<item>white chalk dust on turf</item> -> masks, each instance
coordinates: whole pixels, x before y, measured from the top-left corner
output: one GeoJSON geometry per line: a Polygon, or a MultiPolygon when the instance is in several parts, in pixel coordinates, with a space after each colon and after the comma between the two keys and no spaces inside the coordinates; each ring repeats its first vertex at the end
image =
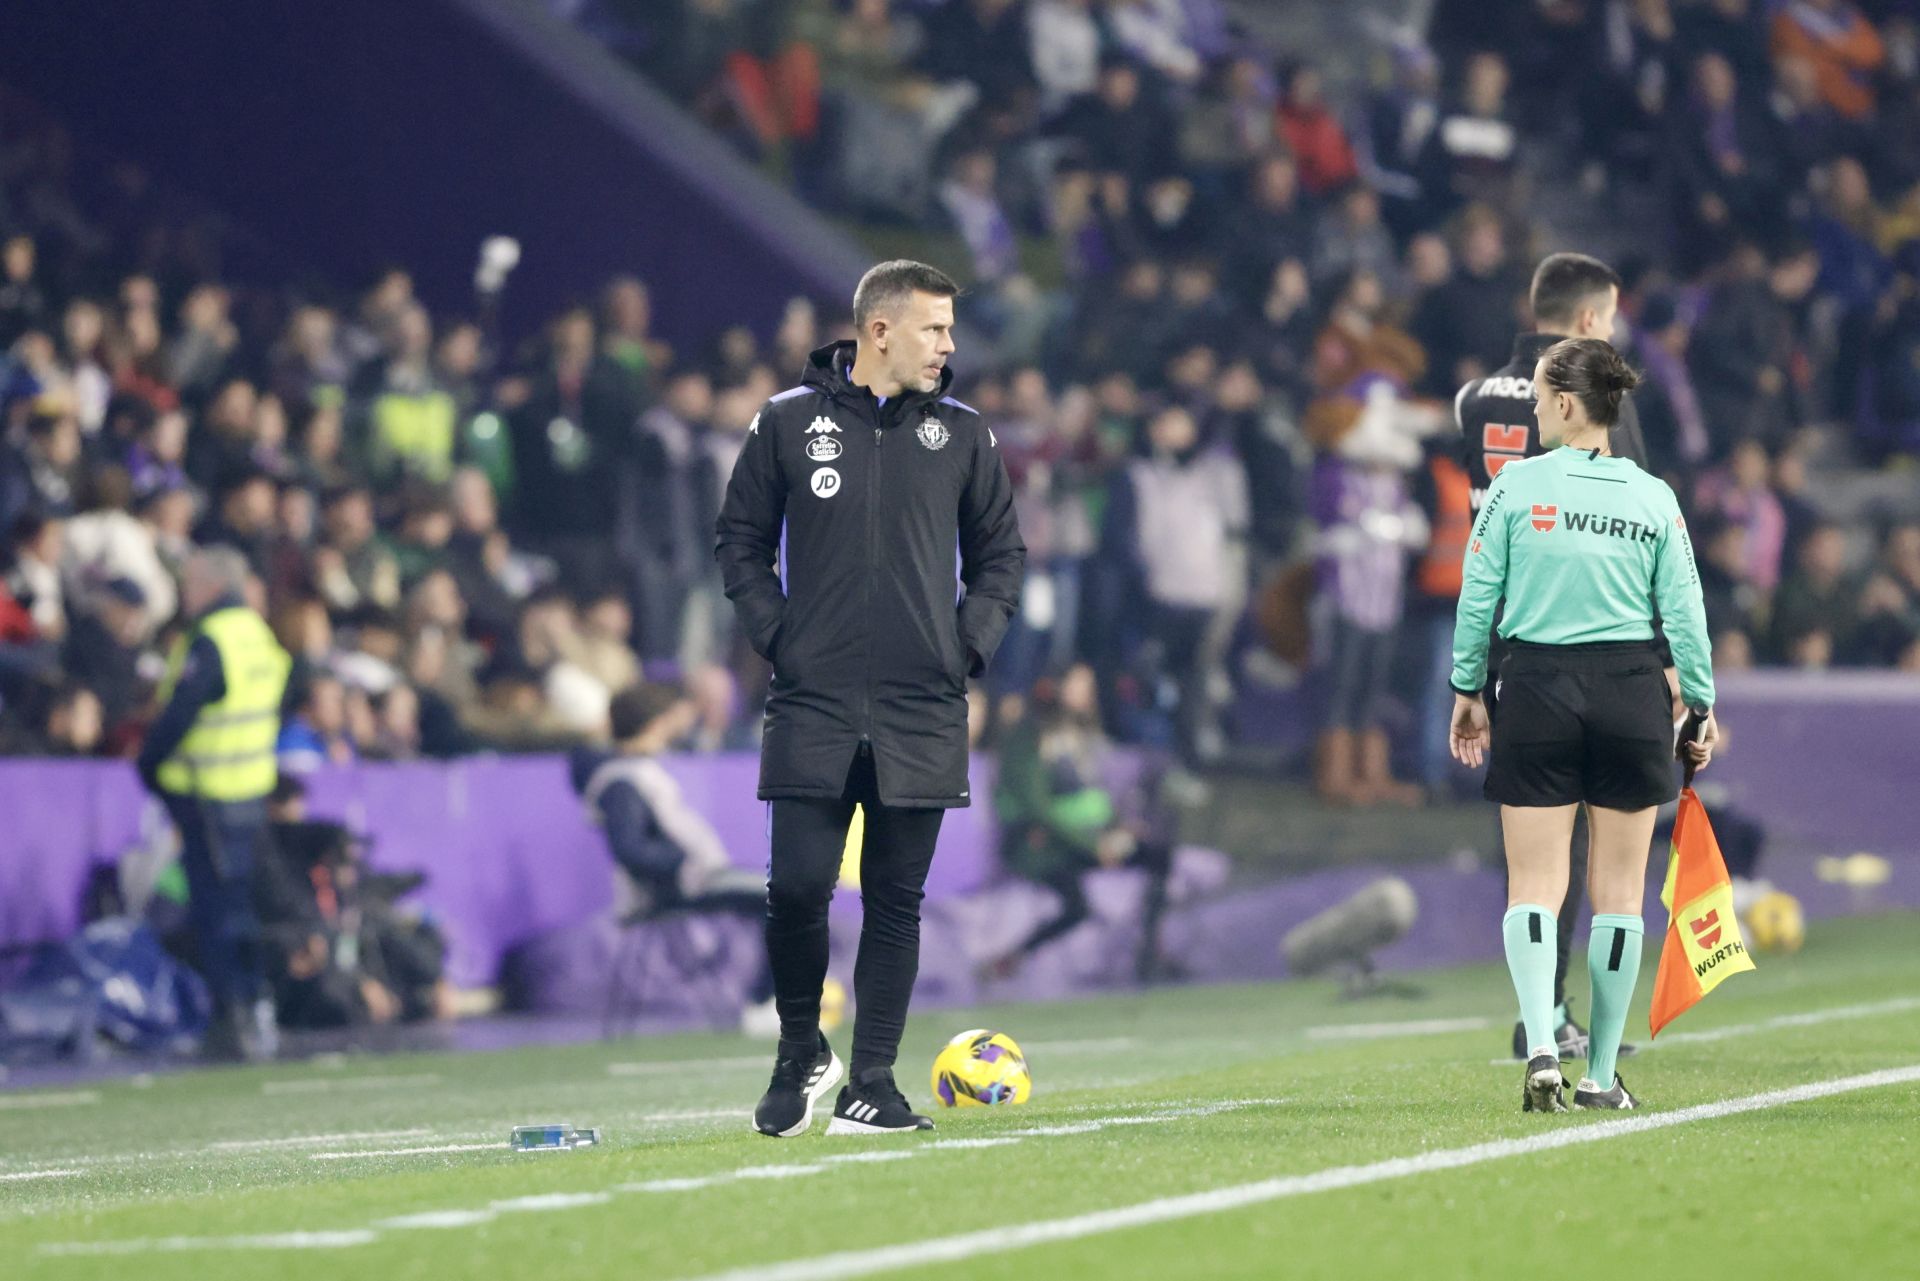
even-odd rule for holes
{"type": "Polygon", "coordinates": [[[0,1110],[35,1110],[61,1107],[94,1105],[100,1101],[100,1094],[95,1090],[15,1095],[0,1095],[0,1110]]]}
{"type": "Polygon", "coordinates": [[[88,1255],[127,1255],[144,1253],[226,1249],[239,1250],[332,1249],[367,1245],[378,1239],[378,1234],[367,1229],[340,1231],[316,1231],[222,1237],[190,1237],[182,1236],[125,1241],[107,1241],[42,1244],[40,1253],[59,1256],[88,1255]]]}
{"type": "MultiPolygon", "coordinates": [[[[484,1208],[429,1211],[376,1220],[368,1228],[329,1233],[286,1233],[227,1238],[166,1237],[149,1243],[154,1251],[176,1251],[203,1248],[305,1249],[369,1243],[386,1231],[459,1229],[489,1223],[502,1213],[555,1211],[609,1203],[615,1193],[660,1194],[700,1191],[728,1183],[801,1178],[823,1173],[838,1165],[907,1160],[933,1150],[972,1149],[1016,1145],[1031,1138],[1087,1134],[1111,1127],[1156,1124],[1284,1102],[1279,1099],[1247,1099],[1160,1108],[1143,1113],[1121,1114],[1058,1126],[1029,1127],[998,1136],[917,1143],[903,1149],[834,1153],[803,1162],[743,1167],[713,1175],[672,1178],[616,1185],[608,1191],[543,1194],[492,1202],[484,1208]]],[[[75,1242],[43,1247],[43,1252],[59,1254],[132,1254],[142,1252],[142,1240],[97,1242],[75,1242]]],[[[320,1160],[367,1156],[507,1149],[503,1143],[394,1150],[390,1152],[314,1153],[310,1158],[320,1160]]]]}
{"type": "MultiPolygon", "coordinates": [[[[1876,1016],[1920,1009],[1920,998],[1894,998],[1885,1001],[1830,1008],[1803,1013],[1777,1016],[1760,1021],[1669,1033],[1665,1037],[1639,1046],[1637,1054],[1678,1045],[1705,1043],[1766,1032],[1876,1016]]],[[[1518,1060],[1506,1058],[1490,1060],[1491,1065],[1510,1069],[1518,1060]]]]}
{"type": "Polygon", "coordinates": [[[473,1152],[494,1150],[507,1151],[511,1146],[503,1141],[474,1144],[455,1144],[411,1147],[406,1148],[314,1153],[308,1155],[314,1161],[357,1159],[473,1152]]]}
{"type": "Polygon", "coordinates": [[[219,1141],[206,1146],[207,1152],[268,1150],[279,1148],[318,1147],[339,1143],[423,1137],[432,1133],[427,1127],[405,1129],[296,1136],[271,1138],[219,1141]]]}
{"type": "Polygon", "coordinates": [[[1506,1140],[1242,1184],[1059,1219],[1001,1226],[952,1236],[709,1274],[697,1281],[830,1281],[974,1258],[1252,1206],[1288,1198],[1490,1162],[1877,1087],[1920,1081],[1918,1064],[1672,1111],[1561,1129],[1521,1139],[1506,1140]]]}
{"type": "Polygon", "coordinates": [[[1380,1039],[1414,1035],[1429,1035],[1483,1030],[1490,1025],[1490,1019],[1483,1017],[1324,1025],[1307,1028],[1306,1035],[1310,1040],[1359,1039],[1380,1039]]]}
{"type": "Polygon", "coordinates": [[[84,1172],[78,1169],[50,1169],[7,1173],[0,1173],[0,1182],[17,1182],[78,1176],[84,1172]]]}
{"type": "MultiPolygon", "coordinates": [[[[617,1077],[639,1077],[732,1070],[764,1072],[769,1064],[768,1055],[763,1055],[674,1060],[670,1059],[614,1062],[606,1066],[607,1075],[617,1077]]],[[[1128,1036],[1093,1039],[1032,1042],[1023,1046],[1028,1058],[1040,1055],[1098,1053],[1112,1053],[1137,1045],[1137,1039],[1128,1036]]]]}
{"type": "Polygon", "coordinates": [[[414,1086],[427,1086],[439,1084],[442,1079],[439,1074],[421,1074],[352,1076],[269,1081],[262,1083],[261,1092],[268,1096],[367,1090],[414,1086]]]}

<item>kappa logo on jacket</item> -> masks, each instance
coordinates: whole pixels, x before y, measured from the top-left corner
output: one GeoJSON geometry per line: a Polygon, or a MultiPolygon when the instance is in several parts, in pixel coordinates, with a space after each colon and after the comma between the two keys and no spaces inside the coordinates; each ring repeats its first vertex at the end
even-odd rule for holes
{"type": "Polygon", "coordinates": [[[819,416],[814,419],[804,434],[811,435],[829,433],[839,433],[842,429],[830,419],[824,416],[819,416]]]}

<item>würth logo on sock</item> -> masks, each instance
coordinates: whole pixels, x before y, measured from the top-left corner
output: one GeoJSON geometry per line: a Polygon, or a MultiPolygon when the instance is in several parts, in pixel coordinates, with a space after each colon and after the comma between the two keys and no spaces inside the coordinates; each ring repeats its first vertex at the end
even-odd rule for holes
{"type": "Polygon", "coordinates": [[[1558,522],[1558,505],[1549,505],[1533,504],[1531,511],[1531,522],[1534,529],[1539,532],[1549,532],[1555,528],[1558,522]]]}
{"type": "Polygon", "coordinates": [[[1718,912],[1715,908],[1703,916],[1689,922],[1689,926],[1695,937],[1696,942],[1703,950],[1717,947],[1722,931],[1718,918],[1718,912]]]}

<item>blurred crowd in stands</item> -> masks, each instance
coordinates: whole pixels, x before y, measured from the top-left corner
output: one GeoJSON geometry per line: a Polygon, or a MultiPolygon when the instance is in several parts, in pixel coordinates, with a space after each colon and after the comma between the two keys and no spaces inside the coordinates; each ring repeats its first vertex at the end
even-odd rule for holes
{"type": "MultiPolygon", "coordinates": [[[[1107,732],[1210,762],[1262,732],[1234,710],[1253,692],[1291,692],[1311,717],[1338,626],[1386,639],[1356,679],[1367,732],[1392,732],[1398,774],[1444,785],[1445,665],[1463,531],[1450,399],[1461,382],[1505,363],[1537,256],[1564,247],[1605,252],[1625,278],[1619,343],[1648,379],[1636,397],[1655,466],[1681,492],[1699,550],[1718,665],[1920,667],[1920,25],[1899,0],[1439,0],[1428,33],[1386,32],[1359,76],[1259,44],[1220,0],[554,0],[707,122],[833,215],[947,233],[966,255],[958,393],[990,418],[1017,486],[1031,569],[1023,610],[979,699],[987,713],[1080,660],[1092,665],[1107,732]],[[1569,209],[1633,227],[1625,239],[1569,240],[1569,209]]],[[[793,382],[809,348],[840,334],[844,300],[793,301],[775,334],[730,329],[704,351],[673,351],[653,337],[645,283],[621,277],[524,344],[503,344],[486,308],[430,315],[401,266],[358,284],[224,280],[217,221],[124,163],[78,158],[61,124],[0,93],[0,751],[123,755],[138,738],[175,618],[180,559],[195,542],[238,546],[259,573],[263,607],[297,663],[282,754],[287,766],[604,741],[611,696],[645,675],[681,679],[700,708],[694,748],[750,745],[766,673],[738,642],[711,561],[712,519],[741,436],[762,400],[793,382]]],[[[1413,800],[1383,765],[1344,785],[1348,801],[1413,800]]]]}

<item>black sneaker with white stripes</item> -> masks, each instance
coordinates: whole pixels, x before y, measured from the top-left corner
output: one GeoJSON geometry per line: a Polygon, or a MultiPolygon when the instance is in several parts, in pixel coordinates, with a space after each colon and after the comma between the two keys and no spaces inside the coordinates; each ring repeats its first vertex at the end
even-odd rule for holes
{"type": "MultiPolygon", "coordinates": [[[[1588,1031],[1569,1016],[1561,1023],[1556,1032],[1558,1055],[1563,1060],[1584,1060],[1588,1055],[1590,1039],[1588,1031]]],[[[1515,1021],[1512,1043],[1512,1056],[1517,1061],[1526,1061],[1530,1054],[1523,1022],[1515,1021]]],[[[1637,1046],[1623,1042],[1617,1051],[1618,1057],[1628,1057],[1636,1052],[1637,1046]]]]}
{"type": "Polygon", "coordinates": [[[1589,1078],[1583,1078],[1575,1090],[1574,1107],[1579,1109],[1602,1110],[1637,1110],[1640,1106],[1638,1099],[1627,1090],[1622,1079],[1616,1074],[1611,1088],[1603,1090],[1589,1078]]]}
{"type": "Polygon", "coordinates": [[[819,1039],[818,1051],[810,1061],[786,1057],[777,1058],[770,1085],[754,1111],[754,1124],[757,1131],[771,1137],[794,1137],[806,1132],[812,1123],[814,1106],[837,1086],[844,1078],[844,1067],[822,1034],[819,1039]]]}
{"type": "Polygon", "coordinates": [[[914,1112],[895,1084],[891,1068],[877,1067],[864,1070],[841,1090],[827,1135],[868,1135],[902,1133],[935,1129],[932,1119],[914,1112]]]}
{"type": "Polygon", "coordinates": [[[1564,1096],[1565,1080],[1561,1072],[1557,1053],[1542,1050],[1528,1060],[1523,1087],[1523,1112],[1564,1113],[1568,1111],[1564,1096]]]}

